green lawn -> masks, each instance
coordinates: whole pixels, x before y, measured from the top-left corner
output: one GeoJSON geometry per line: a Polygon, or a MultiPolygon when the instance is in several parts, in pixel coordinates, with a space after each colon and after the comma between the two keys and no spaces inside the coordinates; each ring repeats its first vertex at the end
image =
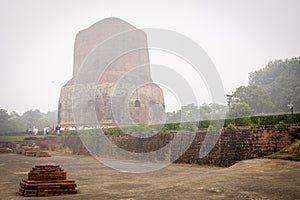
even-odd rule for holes
{"type": "Polygon", "coordinates": [[[31,137],[37,137],[42,138],[46,136],[40,135],[36,136],[30,135],[0,135],[0,142],[11,142],[18,141],[22,141],[26,138],[31,137]]]}

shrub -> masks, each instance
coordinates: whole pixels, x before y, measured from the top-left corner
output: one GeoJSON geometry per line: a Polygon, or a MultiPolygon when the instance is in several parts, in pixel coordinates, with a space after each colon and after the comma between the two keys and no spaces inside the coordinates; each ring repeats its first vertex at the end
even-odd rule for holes
{"type": "Polygon", "coordinates": [[[163,131],[167,131],[174,130],[175,131],[180,129],[180,123],[167,123],[169,124],[164,124],[163,128],[162,129],[163,131]]]}
{"type": "Polygon", "coordinates": [[[252,129],[250,130],[255,129],[259,126],[257,125],[259,124],[251,123],[249,127],[249,129],[252,129]]]}
{"type": "Polygon", "coordinates": [[[237,129],[237,126],[233,124],[229,124],[226,126],[226,130],[230,130],[233,131],[237,129]]]}
{"type": "Polygon", "coordinates": [[[287,129],[288,128],[287,124],[284,123],[284,121],[280,121],[277,126],[278,129],[287,129]]]}
{"type": "Polygon", "coordinates": [[[199,121],[198,128],[208,128],[210,124],[210,120],[202,120],[204,121],[199,121]]]}
{"type": "Polygon", "coordinates": [[[251,120],[250,117],[242,117],[238,118],[235,118],[234,123],[236,126],[249,126],[251,124],[251,120]]]}
{"type": "MultiPolygon", "coordinates": [[[[123,134],[123,129],[125,133],[130,133],[134,132],[145,133],[152,133],[161,130],[164,132],[167,131],[177,131],[181,129],[185,130],[194,131],[198,128],[207,128],[210,130],[217,130],[218,128],[225,127],[229,130],[235,130],[237,126],[247,126],[251,129],[257,128],[257,126],[264,125],[273,125],[277,124],[277,128],[287,128],[287,124],[292,122],[296,123],[300,123],[300,113],[294,113],[293,119],[291,114],[266,115],[262,116],[250,116],[235,118],[230,118],[223,120],[205,120],[197,122],[191,122],[171,123],[150,125],[122,127],[122,129],[118,127],[110,128],[105,128],[101,130],[107,135],[119,134],[123,134]]],[[[63,135],[76,135],[78,131],[62,131],[63,135]]],[[[97,130],[83,130],[84,133],[94,134],[98,134],[97,130]]]]}
{"type": "Polygon", "coordinates": [[[195,131],[198,129],[198,122],[182,122],[181,124],[181,128],[182,130],[195,131]]]}
{"type": "Polygon", "coordinates": [[[110,135],[117,134],[118,135],[123,133],[121,129],[119,127],[115,127],[113,128],[108,128],[102,129],[103,133],[106,135],[110,135]]]}
{"type": "Polygon", "coordinates": [[[233,118],[227,118],[229,119],[225,119],[224,126],[225,127],[226,127],[230,124],[235,124],[235,119],[233,118]]]}

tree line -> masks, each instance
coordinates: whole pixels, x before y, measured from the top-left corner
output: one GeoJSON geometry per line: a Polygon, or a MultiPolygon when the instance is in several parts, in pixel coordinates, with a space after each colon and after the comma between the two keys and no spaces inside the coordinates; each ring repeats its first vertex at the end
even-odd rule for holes
{"type": "MultiPolygon", "coordinates": [[[[300,107],[300,57],[288,59],[271,61],[262,69],[250,73],[249,81],[248,85],[239,87],[230,94],[227,95],[227,106],[213,103],[209,104],[205,103],[200,106],[198,106],[191,104],[182,106],[180,110],[166,113],[166,122],[194,121],[215,119],[224,118],[223,113],[226,113],[226,117],[230,118],[255,115],[259,115],[275,113],[289,112],[290,108],[288,104],[293,106],[294,111],[299,111],[300,107]]],[[[21,116],[16,112],[14,111],[10,113],[4,109],[0,109],[0,132],[13,132],[23,131],[34,126],[40,129],[47,127],[55,126],[57,123],[57,111],[42,113],[37,109],[27,111],[21,116]]]]}
{"type": "Polygon", "coordinates": [[[56,126],[57,124],[57,111],[50,111],[46,113],[43,113],[39,110],[38,109],[26,111],[23,115],[19,115],[17,112],[13,111],[9,113],[8,112],[8,111],[4,109],[0,109],[0,132],[24,132],[28,129],[35,127],[41,130],[45,127],[49,127],[56,126]]]}
{"type": "Polygon", "coordinates": [[[293,105],[293,108],[296,112],[300,107],[300,56],[295,58],[280,60],[270,61],[264,68],[250,73],[249,82],[249,86],[242,86],[236,89],[229,100],[229,116],[232,117],[250,115],[254,115],[270,113],[276,113],[287,112],[291,109],[290,105],[293,105]],[[236,109],[237,106],[240,109],[236,109]]]}
{"type": "Polygon", "coordinates": [[[281,60],[270,61],[264,68],[250,73],[249,81],[248,85],[239,87],[230,94],[227,95],[227,107],[224,108],[222,105],[212,104],[204,104],[200,106],[191,105],[183,106],[179,111],[167,113],[167,122],[172,122],[174,120],[184,121],[184,114],[190,113],[191,119],[197,115],[199,120],[212,119],[217,119],[218,117],[217,113],[223,112],[226,108],[226,117],[230,118],[255,115],[261,115],[275,113],[289,112],[291,108],[290,106],[293,105],[293,110],[297,112],[300,108],[300,57],[281,60]]]}

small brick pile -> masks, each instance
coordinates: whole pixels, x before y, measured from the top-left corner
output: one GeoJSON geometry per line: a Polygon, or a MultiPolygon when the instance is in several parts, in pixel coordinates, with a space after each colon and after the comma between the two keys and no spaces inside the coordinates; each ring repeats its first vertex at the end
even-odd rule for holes
{"type": "Polygon", "coordinates": [[[18,155],[19,154],[27,156],[36,157],[50,157],[52,156],[47,153],[48,152],[38,150],[38,149],[31,147],[24,147],[17,150],[18,155]]]}
{"type": "Polygon", "coordinates": [[[39,196],[54,196],[66,194],[76,194],[77,192],[76,188],[76,184],[74,180],[67,180],[66,172],[57,164],[36,164],[28,174],[28,179],[22,179],[20,185],[19,194],[26,197],[39,196]]]}
{"type": "Polygon", "coordinates": [[[0,153],[13,153],[13,146],[11,142],[0,142],[0,153]]]}

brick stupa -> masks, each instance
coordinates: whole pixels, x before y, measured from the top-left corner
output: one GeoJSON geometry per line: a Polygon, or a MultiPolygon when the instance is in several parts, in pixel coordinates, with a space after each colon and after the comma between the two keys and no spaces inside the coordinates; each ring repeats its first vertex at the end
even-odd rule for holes
{"type": "Polygon", "coordinates": [[[77,192],[76,188],[76,184],[74,180],[67,180],[67,174],[59,165],[55,164],[36,164],[28,174],[28,179],[22,179],[20,185],[19,194],[26,197],[41,196],[53,196],[69,194],[76,194],[77,192]]]}
{"type": "Polygon", "coordinates": [[[147,124],[162,124],[164,121],[165,111],[165,107],[162,89],[158,85],[153,82],[150,72],[150,63],[146,33],[121,19],[112,17],[101,20],[90,27],[79,32],[76,36],[74,48],[74,53],[73,76],[61,89],[58,110],[58,121],[62,128],[69,129],[76,127],[94,127],[99,126],[103,127],[120,125],[147,124]]]}

